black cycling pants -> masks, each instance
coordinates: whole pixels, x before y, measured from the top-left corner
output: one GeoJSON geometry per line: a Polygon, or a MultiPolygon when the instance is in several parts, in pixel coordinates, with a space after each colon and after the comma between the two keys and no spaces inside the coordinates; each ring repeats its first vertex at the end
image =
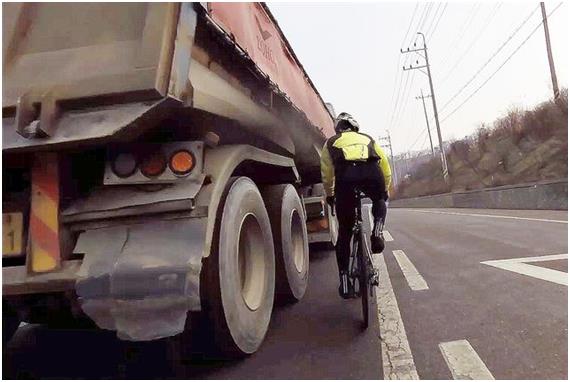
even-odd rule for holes
{"type": "Polygon", "coordinates": [[[350,241],[355,218],[355,202],[354,189],[357,188],[372,200],[372,213],[375,221],[381,219],[384,223],[387,212],[386,202],[387,194],[383,180],[375,179],[363,179],[362,181],[356,182],[336,182],[335,188],[336,200],[336,210],[339,226],[339,233],[336,248],[337,263],[339,270],[348,270],[350,251],[350,241]]]}

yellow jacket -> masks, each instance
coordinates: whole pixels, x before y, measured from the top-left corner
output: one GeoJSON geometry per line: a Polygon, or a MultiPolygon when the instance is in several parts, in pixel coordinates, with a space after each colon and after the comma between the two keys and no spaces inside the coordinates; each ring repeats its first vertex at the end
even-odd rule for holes
{"type": "Polygon", "coordinates": [[[364,134],[351,131],[346,131],[329,138],[323,147],[321,154],[321,174],[326,196],[334,196],[335,170],[332,156],[329,147],[337,148],[341,150],[345,159],[351,161],[367,161],[370,155],[369,150],[371,147],[379,158],[378,165],[380,170],[384,177],[386,190],[389,189],[391,182],[391,168],[387,157],[379,145],[370,137],[364,134]]]}

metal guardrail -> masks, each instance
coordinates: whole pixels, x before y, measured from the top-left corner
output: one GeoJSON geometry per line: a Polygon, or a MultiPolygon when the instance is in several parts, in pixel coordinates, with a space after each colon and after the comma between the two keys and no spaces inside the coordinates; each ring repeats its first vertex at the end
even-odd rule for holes
{"type": "Polygon", "coordinates": [[[568,210],[568,179],[561,179],[553,181],[544,181],[476,190],[466,191],[404,199],[392,200],[390,206],[395,207],[442,208],[477,208],[500,209],[527,209],[550,210],[568,210]]]}

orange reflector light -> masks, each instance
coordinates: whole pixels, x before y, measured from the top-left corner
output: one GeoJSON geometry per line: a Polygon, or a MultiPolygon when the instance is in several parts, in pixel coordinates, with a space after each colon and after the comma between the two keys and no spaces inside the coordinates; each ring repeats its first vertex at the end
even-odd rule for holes
{"type": "Polygon", "coordinates": [[[189,173],[193,169],[195,164],[195,160],[193,154],[190,152],[185,150],[181,150],[176,152],[171,156],[169,164],[170,168],[175,174],[180,175],[185,175],[189,173]]]}
{"type": "Polygon", "coordinates": [[[141,166],[141,173],[147,177],[156,177],[162,174],[166,168],[166,160],[162,153],[155,153],[148,157],[145,158],[141,166]]]}

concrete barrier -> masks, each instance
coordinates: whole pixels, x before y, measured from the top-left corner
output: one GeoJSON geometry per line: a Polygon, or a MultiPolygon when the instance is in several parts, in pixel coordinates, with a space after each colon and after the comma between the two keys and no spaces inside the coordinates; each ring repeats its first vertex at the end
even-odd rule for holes
{"type": "Polygon", "coordinates": [[[389,204],[392,207],[435,208],[466,208],[499,209],[523,209],[568,210],[568,179],[553,181],[545,181],[477,190],[403,199],[391,200],[389,204]]]}

